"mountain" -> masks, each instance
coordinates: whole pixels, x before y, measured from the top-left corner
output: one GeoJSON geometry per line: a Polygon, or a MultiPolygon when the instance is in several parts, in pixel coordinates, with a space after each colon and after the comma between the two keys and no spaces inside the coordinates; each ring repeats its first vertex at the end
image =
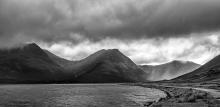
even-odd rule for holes
{"type": "Polygon", "coordinates": [[[23,46],[10,49],[1,49],[0,52],[0,82],[12,82],[16,83],[23,82],[21,83],[32,82],[42,82],[59,81],[65,79],[64,73],[63,72],[63,68],[61,67],[50,59],[46,53],[37,45],[33,43],[32,44],[28,44],[23,46]]]}
{"type": "Polygon", "coordinates": [[[179,82],[197,82],[212,81],[219,80],[220,76],[220,55],[217,56],[208,62],[192,72],[189,73],[178,77],[172,80],[172,81],[179,82]]]}
{"type": "Polygon", "coordinates": [[[95,53],[86,58],[78,63],[83,65],[87,70],[85,70],[82,72],[80,72],[78,79],[81,82],[103,82],[101,81],[108,82],[141,82],[145,81],[145,79],[146,73],[139,68],[134,62],[120,52],[119,50],[115,49],[111,49],[107,50],[102,50],[95,53]]]}
{"type": "Polygon", "coordinates": [[[118,82],[132,82],[145,81],[146,73],[141,70],[138,66],[127,57],[120,52],[120,51],[116,49],[112,49],[106,50],[103,49],[91,55],[86,58],[79,61],[69,61],[58,57],[49,52],[47,52],[51,59],[52,59],[59,64],[59,65],[65,67],[68,72],[72,72],[77,79],[78,82],[89,83],[100,83],[105,82],[109,83],[118,82]]]}
{"type": "Polygon", "coordinates": [[[147,73],[147,80],[154,81],[164,80],[168,80],[179,76],[190,72],[198,68],[200,65],[193,62],[187,61],[182,61],[174,60],[174,61],[167,63],[159,65],[140,65],[140,66],[142,69],[143,70],[147,73]]]}
{"type": "Polygon", "coordinates": [[[141,82],[145,81],[146,73],[140,69],[137,65],[124,55],[117,49],[101,50],[91,55],[84,59],[77,61],[71,61],[61,58],[46,50],[41,49],[38,45],[33,43],[29,44],[23,46],[9,49],[0,49],[0,83],[42,83],[65,82],[75,82],[98,83],[102,83],[109,82],[107,83],[120,82],[141,82]]]}

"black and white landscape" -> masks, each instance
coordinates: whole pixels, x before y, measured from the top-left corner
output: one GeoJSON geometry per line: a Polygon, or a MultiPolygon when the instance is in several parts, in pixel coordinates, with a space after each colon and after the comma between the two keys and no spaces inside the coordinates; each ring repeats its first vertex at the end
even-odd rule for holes
{"type": "Polygon", "coordinates": [[[220,1],[218,0],[0,0],[0,98],[0,107],[108,107],[141,107],[145,106],[154,107],[220,107],[220,83],[220,1]]]}

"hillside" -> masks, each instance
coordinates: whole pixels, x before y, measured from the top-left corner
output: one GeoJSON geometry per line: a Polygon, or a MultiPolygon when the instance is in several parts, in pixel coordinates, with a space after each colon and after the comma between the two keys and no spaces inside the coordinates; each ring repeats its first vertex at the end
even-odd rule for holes
{"type": "Polygon", "coordinates": [[[188,61],[180,61],[177,60],[163,64],[159,65],[140,65],[140,66],[147,74],[147,80],[155,81],[164,80],[168,80],[179,76],[190,72],[198,68],[201,65],[188,61]]]}
{"type": "Polygon", "coordinates": [[[220,55],[218,56],[217,56],[208,62],[192,72],[189,73],[176,78],[171,81],[180,82],[198,82],[211,81],[218,80],[220,77],[220,55]]]}
{"type": "Polygon", "coordinates": [[[103,49],[81,60],[77,61],[72,61],[66,60],[55,55],[50,52],[46,52],[54,62],[55,62],[64,68],[69,74],[74,75],[75,78],[77,78],[77,82],[96,83],[109,82],[107,83],[116,82],[130,82],[145,81],[146,73],[145,73],[132,61],[118,50],[117,49],[113,49],[105,50],[103,49]]]}
{"type": "Polygon", "coordinates": [[[145,72],[140,69],[136,64],[127,57],[120,52],[119,50],[115,49],[111,49],[107,50],[101,50],[97,52],[78,62],[77,63],[74,70],[76,70],[78,71],[76,77],[77,77],[79,82],[134,82],[145,81],[145,76],[146,76],[145,72]]]}
{"type": "Polygon", "coordinates": [[[51,60],[48,56],[40,47],[33,43],[34,44],[30,44],[15,48],[9,49],[1,49],[0,52],[0,82],[41,82],[58,81],[63,79],[64,75],[62,72],[64,70],[60,66],[51,60]]]}

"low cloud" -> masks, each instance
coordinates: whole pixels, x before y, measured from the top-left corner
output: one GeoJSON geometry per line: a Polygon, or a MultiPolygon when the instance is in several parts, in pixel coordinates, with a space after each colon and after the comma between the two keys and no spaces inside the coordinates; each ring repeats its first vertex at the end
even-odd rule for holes
{"type": "Polygon", "coordinates": [[[180,60],[191,61],[195,62],[199,64],[203,64],[205,63],[220,53],[220,47],[219,49],[220,44],[219,40],[220,40],[218,35],[211,35],[209,36],[205,36],[199,39],[196,37],[178,38],[156,39],[146,39],[130,40],[124,41],[110,38],[104,39],[98,42],[94,42],[87,40],[80,43],[76,45],[69,42],[63,42],[57,43],[50,45],[43,43],[39,43],[43,48],[47,49],[56,54],[59,56],[63,57],[70,60],[80,60],[101,49],[111,49],[116,48],[118,49],[127,56],[132,59],[135,63],[140,64],[159,64],[168,62],[174,60],[180,60]]]}
{"type": "Polygon", "coordinates": [[[109,0],[111,1],[103,0],[56,0],[34,0],[30,1],[26,0],[0,0],[0,39],[13,39],[20,34],[28,35],[30,39],[41,40],[49,42],[68,40],[69,41],[77,42],[79,38],[72,38],[71,34],[76,34],[95,41],[107,38],[129,39],[140,38],[163,38],[187,36],[193,33],[218,31],[220,27],[220,1],[216,0],[165,0],[139,0],[141,1],[133,0],[109,0]]]}

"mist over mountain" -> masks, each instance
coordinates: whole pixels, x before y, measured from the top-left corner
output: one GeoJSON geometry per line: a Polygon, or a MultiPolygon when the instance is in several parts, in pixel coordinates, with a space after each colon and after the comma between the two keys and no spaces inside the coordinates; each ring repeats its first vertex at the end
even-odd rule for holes
{"type": "Polygon", "coordinates": [[[198,68],[200,65],[193,62],[187,61],[182,61],[174,60],[174,61],[159,65],[140,65],[140,66],[142,69],[143,70],[147,73],[147,80],[154,81],[164,80],[168,80],[179,76],[190,72],[198,68]]]}
{"type": "Polygon", "coordinates": [[[192,72],[186,74],[178,77],[172,80],[172,81],[179,82],[197,82],[212,81],[216,81],[216,80],[218,81],[220,77],[220,55],[217,56],[208,62],[192,72]]]}

